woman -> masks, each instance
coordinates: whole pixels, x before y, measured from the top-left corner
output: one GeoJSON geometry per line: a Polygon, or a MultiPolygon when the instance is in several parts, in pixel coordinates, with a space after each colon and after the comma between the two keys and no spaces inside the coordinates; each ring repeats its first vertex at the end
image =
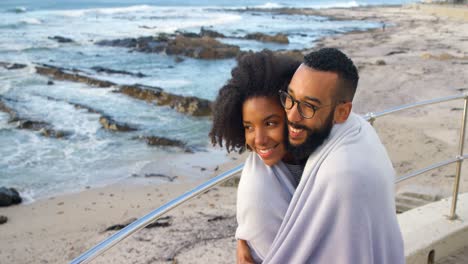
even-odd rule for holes
{"type": "Polygon", "coordinates": [[[290,156],[286,150],[286,121],[285,112],[279,100],[278,91],[286,88],[295,71],[301,63],[285,56],[276,56],[267,50],[257,53],[249,52],[238,58],[238,64],[231,72],[232,77],[220,90],[214,105],[213,124],[210,135],[213,144],[223,146],[223,141],[228,152],[233,151],[243,152],[246,148],[251,151],[245,163],[238,189],[237,212],[238,227],[236,231],[238,242],[237,258],[239,263],[260,263],[268,251],[280,226],[302,171],[301,165],[292,165],[290,156]]]}

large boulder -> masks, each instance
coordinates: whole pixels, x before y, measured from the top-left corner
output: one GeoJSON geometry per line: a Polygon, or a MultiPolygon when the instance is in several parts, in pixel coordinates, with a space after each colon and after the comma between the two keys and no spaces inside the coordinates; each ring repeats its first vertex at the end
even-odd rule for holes
{"type": "Polygon", "coordinates": [[[215,59],[234,58],[239,53],[240,49],[238,46],[231,45],[222,43],[213,38],[209,37],[205,37],[197,38],[187,37],[180,35],[169,41],[166,49],[166,53],[170,55],[182,55],[194,58],[205,59],[215,59]]]}
{"type": "Polygon", "coordinates": [[[0,206],[8,206],[21,203],[22,202],[22,198],[20,197],[19,192],[15,189],[14,188],[0,187],[0,206]]]}
{"type": "Polygon", "coordinates": [[[154,36],[135,38],[131,38],[112,40],[103,40],[95,43],[98,45],[111,46],[117,46],[131,48],[140,52],[157,53],[164,52],[170,55],[180,55],[200,59],[217,59],[232,58],[236,57],[240,50],[239,46],[225,44],[218,41],[213,37],[222,37],[223,35],[217,32],[202,29],[200,34],[188,32],[178,32],[175,35],[163,34],[153,37],[154,36]]]}

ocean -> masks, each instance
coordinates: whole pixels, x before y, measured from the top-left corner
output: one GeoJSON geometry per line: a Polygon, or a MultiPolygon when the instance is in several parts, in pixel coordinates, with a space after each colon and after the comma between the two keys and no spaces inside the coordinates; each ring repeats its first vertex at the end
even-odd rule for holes
{"type": "Polygon", "coordinates": [[[380,27],[380,22],[331,20],[325,17],[294,15],[280,15],[249,10],[248,7],[264,8],[299,7],[323,8],[336,7],[346,8],[367,5],[389,5],[408,3],[403,0],[381,0],[347,1],[334,0],[302,1],[295,0],[273,1],[247,0],[234,1],[198,0],[149,1],[137,0],[54,0],[2,0],[0,4],[0,62],[27,64],[26,68],[10,70],[0,66],[0,101],[23,118],[47,122],[55,129],[68,132],[65,138],[44,137],[40,132],[17,128],[17,123],[11,122],[8,114],[0,111],[0,186],[14,187],[29,201],[140,177],[147,173],[175,176],[182,174],[192,175],[193,180],[208,176],[200,168],[227,160],[224,150],[211,147],[208,137],[211,121],[209,117],[195,117],[180,113],[166,106],[160,106],[116,93],[113,88],[97,88],[81,83],[53,80],[53,85],[47,85],[51,79],[37,74],[32,65],[45,64],[84,72],[92,77],[120,84],[138,84],[160,87],[170,93],[213,100],[219,88],[226,82],[235,63],[235,59],[204,60],[154,53],[131,52],[129,48],[97,46],[96,41],[145,36],[182,31],[199,33],[201,26],[231,36],[258,32],[269,34],[283,33],[288,35],[289,44],[277,44],[238,39],[220,39],[221,42],[238,45],[241,50],[286,50],[310,48],[323,36],[380,27]],[[138,130],[129,132],[112,132],[103,129],[99,122],[99,114],[76,108],[76,104],[88,106],[120,122],[131,124],[138,130]],[[141,136],[158,136],[182,141],[195,153],[188,153],[182,148],[149,146],[143,141],[134,139],[141,136]],[[129,73],[142,73],[137,75],[96,72],[92,67],[101,67],[129,73]],[[68,43],[60,43],[51,38],[55,36],[65,37],[74,41],[68,43]]]}

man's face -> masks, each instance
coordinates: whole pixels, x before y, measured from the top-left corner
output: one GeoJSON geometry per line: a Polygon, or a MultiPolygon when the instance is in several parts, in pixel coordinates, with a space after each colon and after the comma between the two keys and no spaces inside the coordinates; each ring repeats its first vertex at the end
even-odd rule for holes
{"type": "Polygon", "coordinates": [[[295,158],[305,158],[313,152],[328,136],[334,123],[335,93],[338,82],[338,76],[336,73],[320,71],[315,70],[303,64],[298,69],[295,73],[289,85],[288,93],[298,101],[306,103],[316,108],[314,116],[308,119],[302,117],[297,108],[297,102],[291,109],[286,110],[288,122],[288,135],[290,151],[299,156],[295,158]]]}

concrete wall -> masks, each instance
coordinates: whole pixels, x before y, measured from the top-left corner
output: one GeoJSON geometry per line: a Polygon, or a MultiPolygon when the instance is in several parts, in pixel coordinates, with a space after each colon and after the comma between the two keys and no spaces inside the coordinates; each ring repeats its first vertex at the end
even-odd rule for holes
{"type": "Polygon", "coordinates": [[[431,251],[435,252],[434,259],[436,261],[450,255],[464,247],[468,246],[468,193],[460,194],[457,204],[457,210],[458,220],[448,220],[452,198],[449,198],[414,209],[398,215],[398,219],[402,233],[405,245],[406,264],[423,264],[428,263],[428,257],[431,251]]]}

